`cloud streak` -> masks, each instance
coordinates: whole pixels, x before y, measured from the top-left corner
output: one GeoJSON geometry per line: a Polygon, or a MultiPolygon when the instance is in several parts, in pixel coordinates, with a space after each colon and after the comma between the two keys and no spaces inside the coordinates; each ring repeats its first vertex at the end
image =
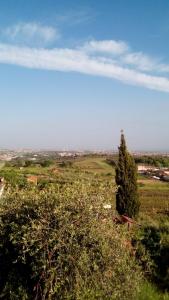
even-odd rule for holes
{"type": "MultiPolygon", "coordinates": [[[[130,48],[126,43],[119,41],[93,41],[86,43],[81,47],[72,49],[62,48],[56,48],[50,49],[38,48],[22,47],[5,44],[0,44],[0,63],[12,64],[34,69],[38,69],[69,72],[76,72],[89,75],[100,76],[112,79],[115,79],[124,83],[164,92],[169,92],[169,79],[166,77],[156,75],[148,74],[147,71],[155,69],[158,67],[153,60],[150,65],[150,60],[144,60],[144,55],[138,56],[141,54],[131,52],[130,48]],[[142,63],[140,62],[142,57],[142,63]]],[[[164,65],[163,68],[167,66],[164,65]]]]}
{"type": "Polygon", "coordinates": [[[83,48],[81,49],[88,53],[102,54],[109,55],[109,57],[117,59],[118,57],[118,64],[123,65],[127,67],[132,67],[136,69],[137,70],[147,72],[154,72],[158,74],[161,73],[169,73],[169,64],[167,64],[161,63],[161,60],[153,57],[153,58],[141,52],[133,52],[127,42],[122,41],[108,40],[99,41],[93,40],[84,44],[83,48]]]}
{"type": "Polygon", "coordinates": [[[91,52],[97,53],[97,52],[117,55],[122,54],[128,51],[129,47],[128,46],[125,42],[121,41],[108,40],[98,41],[93,40],[93,41],[88,42],[83,46],[83,50],[84,50],[90,53],[91,52]]]}
{"type": "Polygon", "coordinates": [[[59,38],[60,38],[60,35],[59,30],[51,26],[45,26],[39,23],[33,22],[29,22],[31,23],[18,23],[9,27],[1,29],[0,32],[2,37],[9,42],[21,44],[26,45],[47,45],[53,42],[59,38]]]}

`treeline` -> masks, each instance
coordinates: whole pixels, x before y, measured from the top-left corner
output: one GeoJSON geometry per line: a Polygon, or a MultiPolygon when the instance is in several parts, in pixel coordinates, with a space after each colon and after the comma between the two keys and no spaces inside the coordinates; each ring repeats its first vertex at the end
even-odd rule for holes
{"type": "Polygon", "coordinates": [[[145,156],[147,155],[143,156],[135,157],[135,163],[138,164],[145,164],[154,166],[159,167],[169,167],[169,157],[167,156],[145,156]]]}
{"type": "MultiPolygon", "coordinates": [[[[145,155],[143,156],[138,156],[134,157],[135,163],[138,164],[144,164],[153,166],[158,167],[164,167],[169,168],[169,157],[167,156],[149,156],[145,155]]],[[[104,161],[110,165],[114,167],[117,165],[117,156],[110,156],[104,161]]]]}
{"type": "Polygon", "coordinates": [[[16,168],[23,167],[28,167],[38,165],[42,167],[48,167],[53,164],[54,161],[51,159],[46,159],[42,158],[34,160],[27,158],[16,158],[10,161],[6,162],[5,166],[8,167],[18,167],[16,168]]]}

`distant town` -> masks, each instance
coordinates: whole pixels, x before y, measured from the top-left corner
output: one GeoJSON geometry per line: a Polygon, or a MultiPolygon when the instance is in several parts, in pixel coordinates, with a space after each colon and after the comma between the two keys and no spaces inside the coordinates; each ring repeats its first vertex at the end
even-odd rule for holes
{"type": "MultiPolygon", "coordinates": [[[[67,150],[40,150],[26,149],[12,150],[4,149],[0,149],[0,161],[9,161],[13,159],[26,157],[30,160],[34,160],[35,161],[40,157],[68,157],[75,157],[87,155],[114,155],[118,153],[116,150],[84,150],[80,151],[72,150],[71,151],[67,150]]],[[[164,156],[168,156],[169,158],[169,152],[163,152],[143,151],[135,151],[131,153],[134,155],[132,156],[159,156],[157,155],[164,156]]]]}

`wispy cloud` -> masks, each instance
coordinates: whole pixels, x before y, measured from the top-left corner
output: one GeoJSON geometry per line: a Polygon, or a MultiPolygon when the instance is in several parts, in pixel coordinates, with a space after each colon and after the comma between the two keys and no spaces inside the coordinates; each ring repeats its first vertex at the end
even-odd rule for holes
{"type": "Polygon", "coordinates": [[[88,42],[83,46],[83,50],[87,51],[88,52],[96,52],[112,54],[117,55],[122,54],[128,51],[129,47],[128,46],[125,42],[121,41],[109,40],[97,41],[93,40],[88,42]]]}
{"type": "Polygon", "coordinates": [[[121,58],[124,63],[134,66],[140,70],[145,71],[152,71],[157,68],[156,67],[158,63],[156,60],[146,55],[141,52],[133,52],[129,53],[128,53],[121,58]]]}
{"type": "Polygon", "coordinates": [[[33,22],[29,23],[18,23],[16,24],[0,30],[1,36],[4,40],[17,44],[43,46],[50,44],[56,40],[60,37],[60,32],[56,28],[49,26],[45,26],[41,24],[33,22]]]}
{"type": "MultiPolygon", "coordinates": [[[[84,50],[83,47],[80,49],[69,49],[63,48],[45,49],[25,47],[14,46],[5,44],[0,44],[0,63],[13,64],[29,68],[49,70],[63,71],[68,72],[77,72],[90,75],[101,76],[109,78],[118,80],[128,84],[140,86],[148,88],[165,92],[169,92],[169,79],[162,76],[158,76],[146,73],[133,68],[129,68],[127,63],[125,66],[120,62],[124,56],[124,54],[117,59],[113,59],[100,55],[91,54],[84,50]]],[[[101,50],[105,53],[105,48],[101,50]]]]}
{"type": "Polygon", "coordinates": [[[140,51],[140,52],[133,52],[129,44],[123,41],[109,40],[95,41],[97,40],[92,40],[90,41],[85,43],[81,49],[88,53],[92,54],[93,53],[97,54],[98,53],[103,56],[104,55],[108,55],[108,58],[103,58],[108,60],[110,60],[110,57],[115,62],[122,66],[133,68],[142,72],[142,71],[147,72],[153,72],[157,74],[164,73],[169,73],[169,64],[168,64],[161,62],[161,57],[160,59],[158,58],[152,57],[140,51]]]}
{"type": "Polygon", "coordinates": [[[169,65],[161,63],[161,59],[153,58],[148,55],[141,52],[133,52],[129,44],[123,41],[109,40],[105,40],[99,41],[95,40],[91,40],[91,41],[85,43],[81,49],[88,53],[92,54],[93,53],[97,54],[98,53],[103,56],[103,55],[107,55],[112,59],[116,59],[118,63],[118,64],[123,65],[130,67],[132,67],[140,71],[152,71],[160,73],[167,72],[169,71],[169,65]]]}
{"type": "Polygon", "coordinates": [[[74,9],[70,10],[65,13],[56,14],[55,17],[56,22],[60,24],[63,23],[69,24],[69,26],[72,26],[81,24],[85,23],[85,24],[90,22],[93,21],[98,14],[89,8],[84,7],[76,10],[74,9]]]}
{"type": "MultiPolygon", "coordinates": [[[[0,43],[0,63],[13,64],[29,68],[60,71],[67,72],[77,72],[96,76],[100,76],[118,80],[125,83],[165,92],[169,92],[169,79],[165,76],[159,75],[165,72],[166,74],[169,70],[169,66],[166,64],[161,64],[157,60],[146,55],[141,52],[133,52],[128,44],[122,41],[108,40],[98,41],[92,40],[78,47],[70,49],[71,48],[52,48],[54,49],[23,47],[0,43]]],[[[46,36],[46,40],[50,40],[55,36],[47,30],[44,36],[46,36]]]]}

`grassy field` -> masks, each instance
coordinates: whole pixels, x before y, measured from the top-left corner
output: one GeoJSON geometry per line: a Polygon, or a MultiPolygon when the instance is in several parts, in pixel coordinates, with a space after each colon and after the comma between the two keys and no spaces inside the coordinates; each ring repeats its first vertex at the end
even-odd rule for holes
{"type": "Polygon", "coordinates": [[[81,171],[87,171],[92,173],[101,174],[107,175],[105,174],[111,175],[109,174],[114,175],[114,170],[111,166],[107,164],[105,158],[99,157],[93,157],[89,158],[85,158],[79,159],[76,161],[75,161],[74,165],[78,167],[81,171]]]}

